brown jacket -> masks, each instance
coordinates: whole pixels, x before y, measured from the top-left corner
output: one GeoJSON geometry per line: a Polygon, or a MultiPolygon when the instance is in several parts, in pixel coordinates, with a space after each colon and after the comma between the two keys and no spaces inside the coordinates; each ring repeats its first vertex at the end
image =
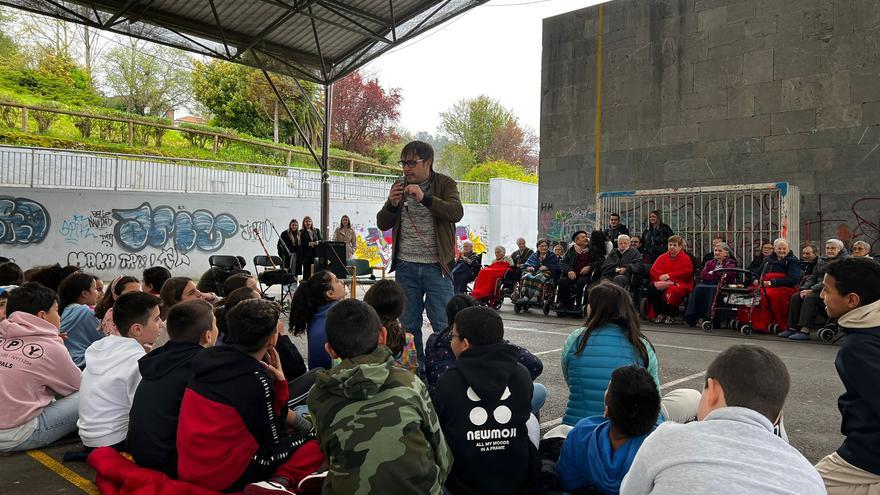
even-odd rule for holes
{"type": "MultiPolygon", "coordinates": [[[[455,180],[443,174],[432,172],[431,183],[421,203],[428,208],[434,218],[436,237],[438,244],[438,256],[443,263],[448,266],[454,259],[455,247],[455,233],[456,223],[462,219],[464,212],[455,180]]],[[[398,233],[402,216],[402,208],[393,206],[386,200],[384,206],[377,214],[377,227],[383,231],[392,229],[392,262],[388,272],[395,271],[397,260],[398,233]]]]}

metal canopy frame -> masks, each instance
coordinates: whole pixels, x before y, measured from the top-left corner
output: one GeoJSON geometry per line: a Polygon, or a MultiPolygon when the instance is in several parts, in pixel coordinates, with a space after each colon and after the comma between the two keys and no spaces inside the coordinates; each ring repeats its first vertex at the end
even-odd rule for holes
{"type": "Polygon", "coordinates": [[[329,234],[329,142],[331,123],[332,84],[390,50],[455,17],[489,0],[0,0],[1,5],[148,41],[210,57],[251,66],[261,71],[314,159],[322,171],[321,224],[325,236],[329,234]],[[314,82],[324,86],[323,117],[306,91],[299,87],[310,107],[320,117],[323,127],[320,155],[295,118],[269,74],[274,73],[314,82]]]}

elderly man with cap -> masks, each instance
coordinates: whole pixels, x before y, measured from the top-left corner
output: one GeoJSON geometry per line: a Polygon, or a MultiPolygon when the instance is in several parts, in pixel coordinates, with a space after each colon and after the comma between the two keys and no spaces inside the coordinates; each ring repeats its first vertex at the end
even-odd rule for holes
{"type": "Polygon", "coordinates": [[[571,238],[573,243],[562,259],[560,266],[562,272],[558,286],[558,310],[563,311],[581,308],[581,296],[584,289],[592,279],[594,266],[597,261],[594,257],[594,253],[589,248],[589,241],[588,234],[582,230],[574,233],[571,238]],[[574,308],[570,306],[574,300],[574,308]],[[574,288],[574,298],[571,292],[574,288]]]}

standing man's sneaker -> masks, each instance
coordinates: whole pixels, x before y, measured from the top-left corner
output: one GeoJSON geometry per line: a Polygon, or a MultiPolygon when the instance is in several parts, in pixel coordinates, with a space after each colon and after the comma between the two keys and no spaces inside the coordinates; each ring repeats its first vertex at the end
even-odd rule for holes
{"type": "Polygon", "coordinates": [[[780,333],[776,335],[781,338],[789,338],[793,335],[800,332],[793,330],[787,330],[780,333]]]}
{"type": "Polygon", "coordinates": [[[810,339],[810,334],[808,333],[801,332],[797,332],[795,333],[789,337],[789,340],[802,341],[809,341],[810,339]]]}

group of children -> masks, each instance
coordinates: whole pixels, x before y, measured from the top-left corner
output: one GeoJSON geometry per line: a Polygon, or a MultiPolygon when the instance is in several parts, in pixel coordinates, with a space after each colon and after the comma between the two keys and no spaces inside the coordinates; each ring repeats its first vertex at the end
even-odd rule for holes
{"type": "Polygon", "coordinates": [[[563,370],[572,395],[559,450],[548,456],[537,416],[547,390],[534,381],[543,367],[537,357],[505,340],[502,317],[465,295],[456,295],[447,306],[450,325],[430,337],[424,364],[417,361],[413,337],[399,324],[405,298],[398,284],[384,280],[372,285],[362,301],[345,298],[345,288],[331,272],[319,272],[296,287],[288,326],[277,303],[263,298],[250,276],[223,285],[225,298],[199,292],[192,281],[151,267],[141,279],[118,277],[101,296],[97,278],[78,271],[65,275],[54,290],[40,281],[4,278],[13,268],[0,264],[4,321],[0,322],[0,453],[44,447],[77,430],[101,481],[120,479],[121,451],[128,452],[143,475],[140,483],[183,484],[221,492],[268,493],[312,493],[515,494],[557,490],[572,493],[876,493],[880,486],[880,413],[873,384],[880,378],[880,266],[847,259],[828,267],[824,295],[828,311],[848,334],[836,364],[847,391],[840,401],[845,443],[815,467],[776,433],[789,387],[789,374],[779,357],[758,346],[734,346],[719,354],[708,368],[693,422],[674,412],[660,392],[653,347],[616,308],[614,285],[603,283],[590,290],[586,327],[577,330],[563,348],[563,370]],[[631,345],[631,357],[611,363],[600,350],[631,345]],[[308,335],[308,368],[289,335],[308,335]]]}

